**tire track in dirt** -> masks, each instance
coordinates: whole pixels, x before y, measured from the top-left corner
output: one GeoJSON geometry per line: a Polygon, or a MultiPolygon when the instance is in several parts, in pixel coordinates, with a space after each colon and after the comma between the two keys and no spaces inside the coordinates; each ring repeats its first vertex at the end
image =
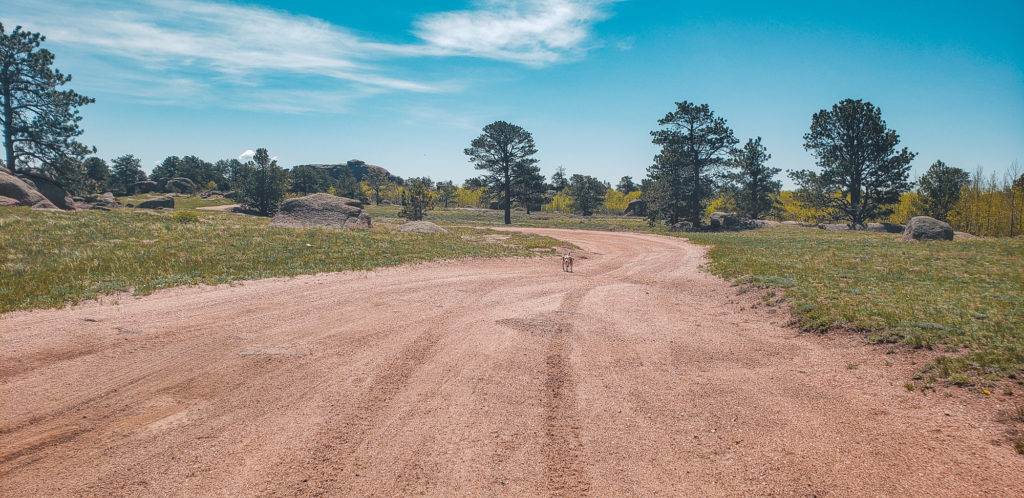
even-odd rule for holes
{"type": "Polygon", "coordinates": [[[340,416],[328,419],[321,431],[315,438],[315,444],[305,468],[317,470],[316,476],[303,481],[299,486],[298,492],[320,494],[330,492],[338,487],[337,479],[339,474],[357,475],[366,463],[354,458],[356,450],[374,428],[378,426],[386,412],[385,408],[408,383],[413,375],[435,352],[441,335],[436,331],[428,331],[420,335],[392,360],[388,362],[389,366],[377,375],[368,390],[368,395],[353,405],[355,409],[340,416]]]}
{"type": "Polygon", "coordinates": [[[546,476],[549,490],[552,494],[577,496],[586,495],[590,489],[589,481],[581,462],[580,423],[576,413],[575,379],[570,363],[572,325],[566,322],[555,325],[545,356],[545,376],[543,401],[544,405],[546,476]]]}
{"type": "Polygon", "coordinates": [[[544,399],[546,476],[549,491],[555,495],[583,496],[590,491],[589,479],[580,459],[582,447],[576,401],[576,377],[571,365],[572,339],[574,328],[569,318],[576,313],[585,295],[584,291],[572,290],[564,297],[557,314],[558,320],[554,323],[545,353],[545,364],[544,399]]]}

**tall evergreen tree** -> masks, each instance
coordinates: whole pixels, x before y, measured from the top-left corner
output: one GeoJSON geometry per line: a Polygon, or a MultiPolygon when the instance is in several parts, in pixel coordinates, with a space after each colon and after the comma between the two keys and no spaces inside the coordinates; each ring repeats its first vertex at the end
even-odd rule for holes
{"type": "Polygon", "coordinates": [[[141,168],[141,161],[133,155],[127,154],[112,160],[112,182],[117,190],[121,193],[128,194],[132,194],[132,185],[137,182],[142,181],[146,179],[146,174],[141,168]]]}
{"type": "Polygon", "coordinates": [[[960,198],[962,189],[970,183],[970,175],[965,171],[955,167],[947,166],[942,160],[937,160],[919,180],[919,190],[925,213],[929,216],[941,220],[946,221],[950,212],[960,198]]]}
{"type": "Polygon", "coordinates": [[[224,184],[218,187],[226,190],[237,188],[237,183],[241,178],[245,166],[237,158],[219,160],[215,163],[215,167],[225,179],[224,184]]]}
{"type": "Polygon", "coordinates": [[[620,180],[616,188],[620,193],[624,194],[628,194],[639,189],[634,182],[631,176],[623,176],[620,180]]]}
{"type": "Polygon", "coordinates": [[[552,175],[551,180],[551,188],[557,191],[560,191],[568,187],[568,179],[566,175],[566,171],[564,167],[560,165],[556,170],[556,172],[552,175]]]}
{"type": "Polygon", "coordinates": [[[749,139],[745,146],[734,151],[732,161],[736,171],[730,176],[736,186],[735,197],[737,210],[742,214],[752,219],[758,219],[772,209],[775,203],[774,198],[779,192],[781,188],[781,181],[773,179],[782,169],[767,166],[766,162],[772,157],[761,143],[761,136],[756,139],[749,139]]]}
{"type": "Polygon", "coordinates": [[[182,162],[181,158],[177,156],[167,156],[160,164],[156,165],[150,173],[149,178],[154,181],[163,182],[171,178],[178,177],[182,162]]]}
{"type": "Polygon", "coordinates": [[[86,158],[83,164],[85,171],[85,191],[89,193],[100,193],[104,191],[108,188],[111,178],[111,171],[106,161],[96,156],[86,158]]]}
{"type": "Polygon", "coordinates": [[[437,190],[437,199],[445,209],[447,209],[452,199],[455,195],[457,188],[451,180],[442,182],[438,182],[436,186],[437,190]]]}
{"type": "Polygon", "coordinates": [[[649,189],[645,189],[644,195],[648,202],[648,212],[652,220],[662,216],[670,225],[684,219],[696,226],[700,224],[706,203],[716,189],[721,186],[730,151],[738,141],[724,118],[716,117],[707,104],[698,105],[685,101],[676,103],[676,109],[657,122],[666,128],[652,131],[653,143],[661,146],[661,151],[654,159],[654,164],[648,168],[649,189]]]}
{"type": "Polygon", "coordinates": [[[237,198],[243,206],[256,211],[263,216],[272,216],[277,213],[286,193],[288,180],[286,172],[278,165],[276,160],[271,159],[266,148],[259,148],[251,160],[245,164],[243,178],[237,193],[237,198]]]}
{"type": "Polygon", "coordinates": [[[65,164],[68,159],[80,160],[92,150],[76,140],[83,132],[79,125],[81,119],[78,108],[95,101],[70,90],[58,90],[71,81],[71,76],[51,68],[54,58],[53,53],[39,47],[46,38],[40,34],[22,31],[20,25],[8,34],[0,23],[0,124],[3,128],[3,140],[5,151],[5,162],[8,168],[15,170],[38,166],[54,175],[58,181],[69,181],[56,166],[65,164]]]}
{"type": "Polygon", "coordinates": [[[504,224],[511,224],[511,208],[513,184],[518,183],[517,172],[524,172],[539,161],[532,157],[537,151],[532,135],[522,127],[503,121],[496,121],[483,127],[483,133],[471,142],[471,146],[463,151],[476,168],[487,172],[485,177],[491,191],[499,195],[499,201],[504,210],[504,224]]]}
{"type": "Polygon", "coordinates": [[[436,196],[433,190],[433,181],[428,177],[411,178],[406,181],[401,193],[401,202],[402,208],[399,215],[411,221],[417,221],[422,220],[428,210],[432,209],[436,196]]]}
{"type": "Polygon", "coordinates": [[[607,188],[607,186],[595,177],[584,175],[575,174],[570,178],[569,185],[569,191],[570,195],[573,199],[573,209],[584,216],[590,216],[600,207],[604,199],[607,188]]]}
{"type": "Polygon", "coordinates": [[[804,147],[815,155],[821,173],[808,170],[790,172],[790,176],[799,186],[795,196],[798,200],[814,207],[832,210],[855,227],[869,220],[885,217],[892,213],[892,206],[899,202],[900,194],[909,190],[912,184],[908,179],[911,162],[916,154],[904,148],[898,151],[899,137],[895,131],[888,128],[878,108],[862,100],[846,99],[834,105],[831,110],[821,110],[813,116],[809,133],[804,135],[804,147]]]}
{"type": "Polygon", "coordinates": [[[542,202],[544,193],[546,190],[545,179],[538,166],[531,162],[520,161],[514,167],[512,176],[514,184],[512,191],[512,200],[526,210],[528,215],[531,211],[531,206],[538,205],[542,202]]]}
{"type": "Polygon", "coordinates": [[[326,192],[333,184],[332,178],[321,168],[310,165],[301,165],[293,168],[289,171],[290,183],[290,191],[304,195],[320,192],[326,192]]]}

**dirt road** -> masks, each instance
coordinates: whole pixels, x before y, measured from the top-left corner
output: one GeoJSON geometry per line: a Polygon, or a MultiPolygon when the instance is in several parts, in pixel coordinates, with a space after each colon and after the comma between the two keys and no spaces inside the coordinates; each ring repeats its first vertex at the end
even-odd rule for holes
{"type": "Polygon", "coordinates": [[[234,286],[169,289],[144,298],[122,298],[119,304],[86,304],[70,310],[21,312],[0,316],[0,495],[339,494],[525,495],[864,494],[1011,495],[1022,491],[1024,460],[1000,440],[1002,428],[970,393],[957,391],[953,398],[909,392],[902,387],[915,368],[907,355],[886,355],[839,333],[825,338],[796,333],[779,312],[750,308],[758,299],[698,270],[703,250],[678,239],[649,235],[535,229],[581,246],[575,274],[562,273],[556,257],[424,264],[376,271],[257,281],[234,286]]]}

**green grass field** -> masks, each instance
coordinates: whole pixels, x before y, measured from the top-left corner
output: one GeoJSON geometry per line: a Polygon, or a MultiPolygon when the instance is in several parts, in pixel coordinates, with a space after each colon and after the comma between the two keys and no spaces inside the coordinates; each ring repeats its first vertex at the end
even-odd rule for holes
{"type": "MultiPolygon", "coordinates": [[[[204,207],[235,204],[234,200],[223,198],[218,198],[202,199],[197,196],[175,196],[175,209],[184,209],[191,210],[200,207],[204,207]]],[[[117,201],[123,204],[131,204],[136,205],[144,200],[152,198],[165,196],[167,194],[155,193],[141,194],[133,196],[118,197],[117,201]]]]}
{"type": "MultiPolygon", "coordinates": [[[[656,229],[652,229],[644,218],[598,215],[586,217],[561,213],[534,212],[529,215],[522,211],[512,211],[512,225],[517,226],[545,228],[561,228],[612,231],[661,232],[656,229]]],[[[450,208],[427,211],[425,220],[442,225],[477,226],[503,226],[503,211],[476,209],[450,208]]],[[[374,218],[399,219],[400,206],[368,206],[367,210],[374,218]]]]}
{"type": "Polygon", "coordinates": [[[442,259],[477,257],[528,256],[561,243],[546,237],[512,234],[498,243],[484,236],[490,231],[455,227],[446,235],[403,234],[387,227],[361,230],[290,229],[267,227],[270,219],[182,209],[153,212],[143,210],[85,211],[70,213],[32,211],[27,208],[0,208],[0,252],[5,258],[0,275],[0,313],[22,309],[56,307],[117,292],[145,294],[161,288],[199,283],[216,284],[242,280],[348,270],[357,270],[442,259]]]}
{"type": "Polygon", "coordinates": [[[818,331],[841,328],[863,332],[871,342],[902,343],[915,348],[933,348],[946,354],[928,365],[917,376],[923,388],[942,378],[956,384],[977,384],[1009,377],[1024,379],[1024,239],[983,239],[938,243],[903,243],[898,235],[862,232],[841,232],[796,228],[776,228],[742,232],[685,234],[693,242],[711,245],[709,271],[740,284],[781,289],[802,329],[818,331]]]}

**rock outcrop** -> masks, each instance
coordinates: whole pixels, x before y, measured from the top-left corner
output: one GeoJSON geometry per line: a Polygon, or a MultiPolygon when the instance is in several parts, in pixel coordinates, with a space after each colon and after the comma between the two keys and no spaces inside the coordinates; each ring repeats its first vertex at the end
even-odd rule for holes
{"type": "Polygon", "coordinates": [[[892,223],[868,223],[863,226],[863,230],[875,232],[888,233],[903,233],[905,230],[905,226],[900,224],[892,223]]]}
{"type": "Polygon", "coordinates": [[[437,234],[438,233],[447,233],[447,230],[429,221],[412,221],[398,226],[396,230],[406,233],[437,234]]]}
{"type": "Polygon", "coordinates": [[[131,184],[131,192],[138,194],[149,193],[154,192],[158,190],[158,186],[157,182],[149,180],[145,180],[131,184]]]}
{"type": "Polygon", "coordinates": [[[31,185],[57,208],[65,210],[76,210],[73,198],[67,190],[55,179],[42,171],[33,169],[16,175],[26,183],[31,185]]]}
{"type": "Polygon", "coordinates": [[[144,200],[133,207],[145,209],[174,208],[174,198],[169,196],[160,197],[144,200]]]}
{"type": "Polygon", "coordinates": [[[635,199],[629,202],[623,214],[629,216],[647,216],[647,201],[640,199],[635,199]]]}
{"type": "MultiPolygon", "coordinates": [[[[36,188],[36,184],[23,175],[15,175],[4,168],[0,168],[0,205],[9,207],[22,206],[31,207],[35,209],[58,209],[58,207],[36,188]]],[[[74,209],[73,198],[66,196],[70,203],[70,209],[74,209]]],[[[64,196],[59,196],[62,200],[64,196]]]]}
{"type": "Polygon", "coordinates": [[[363,204],[357,200],[337,196],[325,193],[319,193],[302,197],[289,199],[283,202],[277,215],[271,220],[270,227],[307,228],[321,227],[326,228],[371,228],[371,217],[363,208],[363,204]]]}
{"type": "Polygon", "coordinates": [[[730,228],[738,226],[740,222],[740,218],[734,213],[715,212],[710,215],[710,226],[712,229],[723,228],[730,228]]]}
{"type": "Polygon", "coordinates": [[[165,185],[165,190],[184,193],[191,193],[195,192],[197,188],[195,184],[191,179],[182,177],[177,177],[175,178],[168,179],[165,185]]]}
{"type": "Polygon", "coordinates": [[[953,240],[954,232],[952,228],[949,224],[933,218],[925,216],[917,216],[910,219],[905,229],[903,236],[903,241],[953,240]]]}
{"type": "Polygon", "coordinates": [[[81,209],[90,209],[108,211],[115,209],[119,209],[123,207],[114,197],[111,192],[107,192],[98,196],[95,195],[83,197],[80,202],[76,197],[76,205],[81,209]]]}

